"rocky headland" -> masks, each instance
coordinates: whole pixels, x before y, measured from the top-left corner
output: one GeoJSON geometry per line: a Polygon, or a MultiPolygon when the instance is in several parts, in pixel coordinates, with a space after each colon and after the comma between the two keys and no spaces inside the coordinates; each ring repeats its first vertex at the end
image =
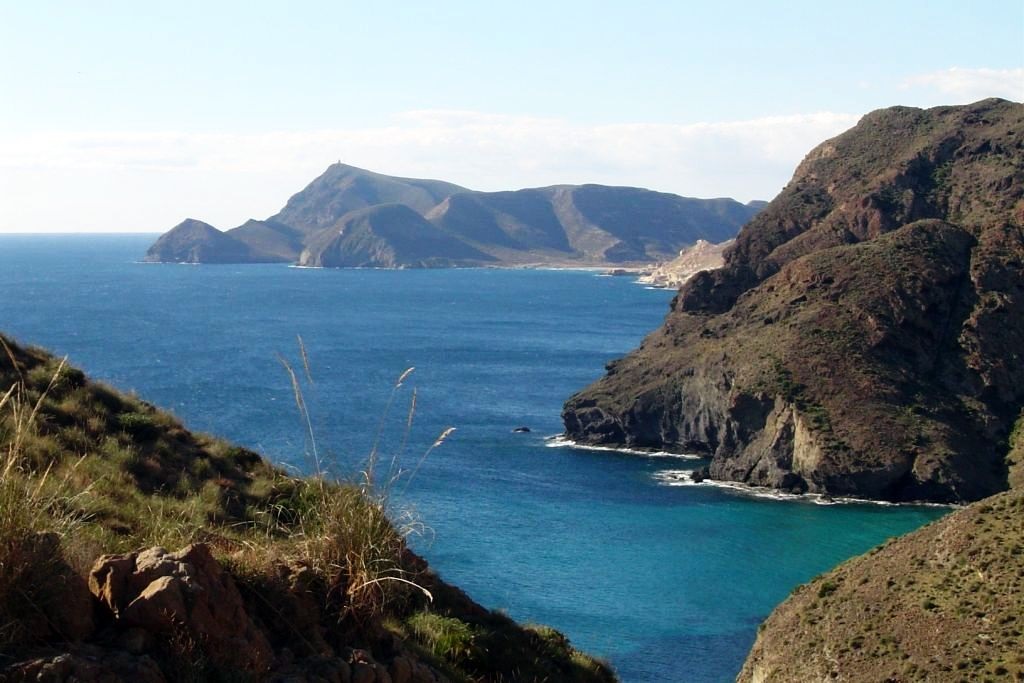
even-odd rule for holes
{"type": "Polygon", "coordinates": [[[406,546],[404,532],[389,521],[386,494],[368,484],[344,484],[319,476],[293,477],[249,450],[185,429],[176,418],[144,402],[98,383],[42,350],[23,347],[0,335],[0,682],[57,681],[156,683],[183,681],[267,681],[355,683],[424,683],[515,680],[599,682],[616,680],[609,667],[573,649],[564,635],[545,627],[520,625],[483,607],[443,580],[406,546]]]}
{"type": "Polygon", "coordinates": [[[680,251],[676,258],[658,264],[638,277],[637,283],[656,287],[677,289],[699,272],[720,268],[724,263],[724,253],[733,243],[732,239],[718,244],[714,244],[704,240],[699,240],[693,246],[680,251]]]}
{"type": "Polygon", "coordinates": [[[693,199],[636,188],[593,185],[567,185],[502,192],[476,192],[447,182],[388,176],[337,163],[288,200],[282,211],[265,220],[251,220],[224,233],[202,222],[190,218],[161,236],[145,255],[146,261],[180,263],[228,263],[283,262],[315,267],[376,267],[380,268],[549,265],[568,266],[642,265],[670,258],[699,240],[718,242],[734,237],[740,227],[763,207],[763,201],[742,204],[731,199],[693,199]]]}
{"type": "Polygon", "coordinates": [[[627,357],[608,364],[607,375],[566,402],[563,415],[567,436],[579,442],[702,453],[709,458],[706,477],[762,486],[886,500],[974,501],[1007,489],[1012,473],[1009,438],[1024,405],[1024,368],[1019,344],[1024,328],[1024,105],[992,98],[967,106],[921,109],[896,107],[867,114],[853,129],[812,149],[779,197],[743,228],[719,269],[694,275],[676,296],[664,324],[627,357]]]}

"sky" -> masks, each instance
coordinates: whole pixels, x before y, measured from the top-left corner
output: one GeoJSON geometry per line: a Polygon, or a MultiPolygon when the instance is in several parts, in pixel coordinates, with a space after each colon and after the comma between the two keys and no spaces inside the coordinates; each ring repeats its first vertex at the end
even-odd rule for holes
{"type": "Polygon", "coordinates": [[[868,111],[897,104],[922,107],[965,103],[992,96],[1024,101],[1024,0],[745,3],[733,1],[530,2],[258,2],[64,2],[0,0],[0,232],[162,232],[189,216],[225,229],[276,213],[291,196],[336,160],[391,175],[437,178],[485,191],[584,182],[645,187],[688,196],[772,199],[810,148],[854,125],[868,111]]]}

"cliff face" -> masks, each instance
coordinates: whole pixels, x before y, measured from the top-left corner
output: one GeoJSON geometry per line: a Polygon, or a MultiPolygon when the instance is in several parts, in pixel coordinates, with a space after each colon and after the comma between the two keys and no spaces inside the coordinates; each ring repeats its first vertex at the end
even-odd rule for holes
{"type": "Polygon", "coordinates": [[[591,265],[650,262],[670,256],[700,239],[719,241],[733,237],[740,226],[761,208],[757,203],[744,205],[729,199],[693,199],[635,188],[592,185],[548,187],[507,192],[475,192],[441,181],[386,176],[338,163],[333,165],[290,200],[278,214],[263,221],[252,220],[225,233],[197,221],[187,221],[161,237],[147,253],[146,260],[166,262],[288,262],[335,267],[370,265],[381,267],[446,267],[456,265],[580,264],[591,265]],[[360,228],[351,236],[339,237],[350,225],[360,228]],[[417,217],[398,216],[396,206],[417,217]]]}
{"type": "Polygon", "coordinates": [[[788,489],[888,499],[975,500],[1007,488],[1009,433],[1024,401],[1024,370],[1016,340],[1024,336],[1024,105],[988,99],[970,106],[921,110],[897,107],[868,114],[856,127],[810,152],[782,193],[740,232],[721,269],[696,275],[680,291],[663,326],[630,355],[609,365],[607,376],[570,399],[562,412],[568,436],[581,441],[702,452],[711,457],[708,474],[713,478],[788,489]]]}
{"type": "Polygon", "coordinates": [[[787,683],[793,681],[913,681],[1020,680],[1024,673],[1021,645],[1024,605],[1020,598],[1024,585],[1021,551],[1024,540],[1024,491],[1015,490],[981,501],[857,558],[799,588],[766,619],[737,681],[744,683],[787,683]]]}

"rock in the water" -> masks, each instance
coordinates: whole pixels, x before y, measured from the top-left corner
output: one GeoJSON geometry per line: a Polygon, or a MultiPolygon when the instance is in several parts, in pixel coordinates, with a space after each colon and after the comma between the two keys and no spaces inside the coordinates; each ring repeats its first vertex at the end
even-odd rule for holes
{"type": "Polygon", "coordinates": [[[247,263],[274,260],[265,258],[256,250],[247,244],[218,230],[207,223],[193,219],[187,219],[163,235],[150,247],[145,257],[145,261],[156,262],[183,263],[247,263]]]}
{"type": "Polygon", "coordinates": [[[519,426],[521,427],[517,427],[512,431],[515,433],[530,433],[531,431],[530,427],[524,426],[519,426]]]}

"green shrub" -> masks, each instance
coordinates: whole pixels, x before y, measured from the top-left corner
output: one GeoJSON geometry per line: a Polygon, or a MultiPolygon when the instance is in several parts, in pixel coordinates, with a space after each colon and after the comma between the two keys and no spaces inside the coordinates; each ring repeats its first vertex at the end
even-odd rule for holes
{"type": "Polygon", "coordinates": [[[834,581],[829,580],[825,580],[819,587],[817,594],[819,598],[824,598],[830,595],[836,591],[838,587],[834,581]]]}
{"type": "Polygon", "coordinates": [[[417,612],[407,619],[406,624],[416,640],[437,657],[445,661],[461,664],[470,663],[481,655],[475,641],[478,635],[474,627],[456,618],[446,617],[428,612],[417,612]]]}
{"type": "Polygon", "coordinates": [[[138,412],[128,412],[117,415],[117,424],[120,429],[134,438],[140,441],[149,441],[154,439],[158,436],[159,432],[157,425],[151,415],[138,412]]]}

